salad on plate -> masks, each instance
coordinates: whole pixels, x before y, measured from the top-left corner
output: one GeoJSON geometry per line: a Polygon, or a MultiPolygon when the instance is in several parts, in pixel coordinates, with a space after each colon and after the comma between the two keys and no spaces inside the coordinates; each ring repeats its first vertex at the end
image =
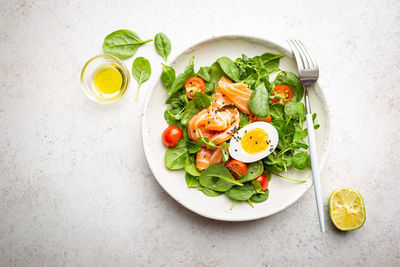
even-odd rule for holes
{"type": "MultiPolygon", "coordinates": [[[[251,58],[244,55],[234,60],[227,57],[220,57],[210,66],[202,66],[195,72],[193,56],[183,72],[176,77],[174,68],[163,64],[161,79],[163,84],[167,89],[168,97],[165,102],[168,106],[164,113],[164,117],[169,126],[162,132],[162,141],[167,148],[165,154],[165,166],[171,171],[184,169],[187,186],[199,190],[209,197],[215,197],[225,194],[233,201],[232,208],[237,201],[246,201],[253,207],[253,203],[260,203],[266,201],[269,195],[268,187],[272,174],[296,182],[306,182],[288,177],[285,173],[291,168],[302,170],[310,166],[310,158],[307,150],[308,146],[304,139],[307,137],[307,130],[303,126],[305,119],[305,108],[302,101],[304,90],[301,82],[296,74],[279,69],[280,60],[285,54],[265,53],[251,58]]],[[[313,114],[314,128],[317,129],[316,114],[313,114]]]]}

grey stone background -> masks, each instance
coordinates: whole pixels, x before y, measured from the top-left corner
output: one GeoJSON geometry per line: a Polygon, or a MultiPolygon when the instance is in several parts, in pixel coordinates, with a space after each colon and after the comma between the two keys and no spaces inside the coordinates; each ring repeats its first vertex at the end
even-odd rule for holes
{"type": "MultiPolygon", "coordinates": [[[[10,1],[0,0],[0,266],[302,266],[400,266],[399,238],[400,202],[399,186],[400,112],[400,1],[250,1],[103,1],[10,1]],[[252,222],[230,223],[209,220],[186,210],[165,193],[154,179],[144,158],[139,131],[140,114],[146,92],[157,77],[153,75],[150,81],[143,85],[138,103],[134,101],[136,86],[134,81],[123,99],[111,106],[103,106],[90,102],[81,91],[79,80],[80,70],[87,59],[101,52],[102,39],[109,33],[119,28],[129,28],[150,39],[158,32],[165,32],[172,41],[174,53],[195,42],[214,35],[233,33],[260,36],[274,40],[296,37],[302,39],[319,63],[321,69],[320,84],[324,91],[332,114],[333,142],[327,163],[321,175],[324,201],[327,205],[330,193],[339,186],[350,186],[359,190],[364,197],[367,215],[366,225],[358,231],[347,233],[337,232],[330,222],[326,208],[327,233],[320,234],[312,189],[289,208],[273,216],[252,222]]],[[[138,54],[151,60],[154,74],[159,72],[161,59],[149,44],[140,48],[138,54]]],[[[125,62],[131,66],[132,59],[125,62]]]]}

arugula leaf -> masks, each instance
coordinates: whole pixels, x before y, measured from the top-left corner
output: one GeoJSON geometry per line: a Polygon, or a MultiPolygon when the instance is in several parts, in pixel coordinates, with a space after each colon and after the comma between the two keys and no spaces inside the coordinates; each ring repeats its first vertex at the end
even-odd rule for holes
{"type": "Polygon", "coordinates": [[[138,34],[130,30],[122,29],[123,30],[118,30],[111,33],[105,37],[103,44],[103,49],[104,53],[112,55],[117,57],[121,59],[126,59],[131,57],[135,54],[139,47],[148,42],[152,41],[152,39],[147,39],[149,40],[142,41],[138,34]]]}
{"type": "Polygon", "coordinates": [[[252,113],[254,113],[256,116],[264,118],[268,116],[269,114],[269,106],[268,101],[269,103],[269,97],[268,92],[264,84],[265,83],[260,83],[253,92],[248,102],[249,107],[252,113]]]}

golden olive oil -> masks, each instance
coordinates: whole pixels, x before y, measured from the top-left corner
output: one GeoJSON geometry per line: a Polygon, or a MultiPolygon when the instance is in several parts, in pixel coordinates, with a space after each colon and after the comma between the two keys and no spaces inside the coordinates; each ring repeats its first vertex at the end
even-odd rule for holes
{"type": "Polygon", "coordinates": [[[110,63],[112,64],[105,64],[101,66],[94,72],[93,77],[93,85],[98,95],[102,98],[112,99],[118,97],[123,86],[124,81],[123,72],[120,66],[110,63]]]}

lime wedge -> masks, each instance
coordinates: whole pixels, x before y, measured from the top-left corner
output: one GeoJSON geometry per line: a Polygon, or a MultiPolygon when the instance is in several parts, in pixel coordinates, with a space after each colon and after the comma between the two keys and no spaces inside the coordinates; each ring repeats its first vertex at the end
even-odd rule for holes
{"type": "Polygon", "coordinates": [[[366,218],[365,209],[364,203],[361,194],[356,190],[351,188],[345,187],[341,187],[332,192],[329,200],[329,204],[330,216],[333,223],[339,230],[346,231],[351,231],[356,230],[363,226],[366,218]]]}

